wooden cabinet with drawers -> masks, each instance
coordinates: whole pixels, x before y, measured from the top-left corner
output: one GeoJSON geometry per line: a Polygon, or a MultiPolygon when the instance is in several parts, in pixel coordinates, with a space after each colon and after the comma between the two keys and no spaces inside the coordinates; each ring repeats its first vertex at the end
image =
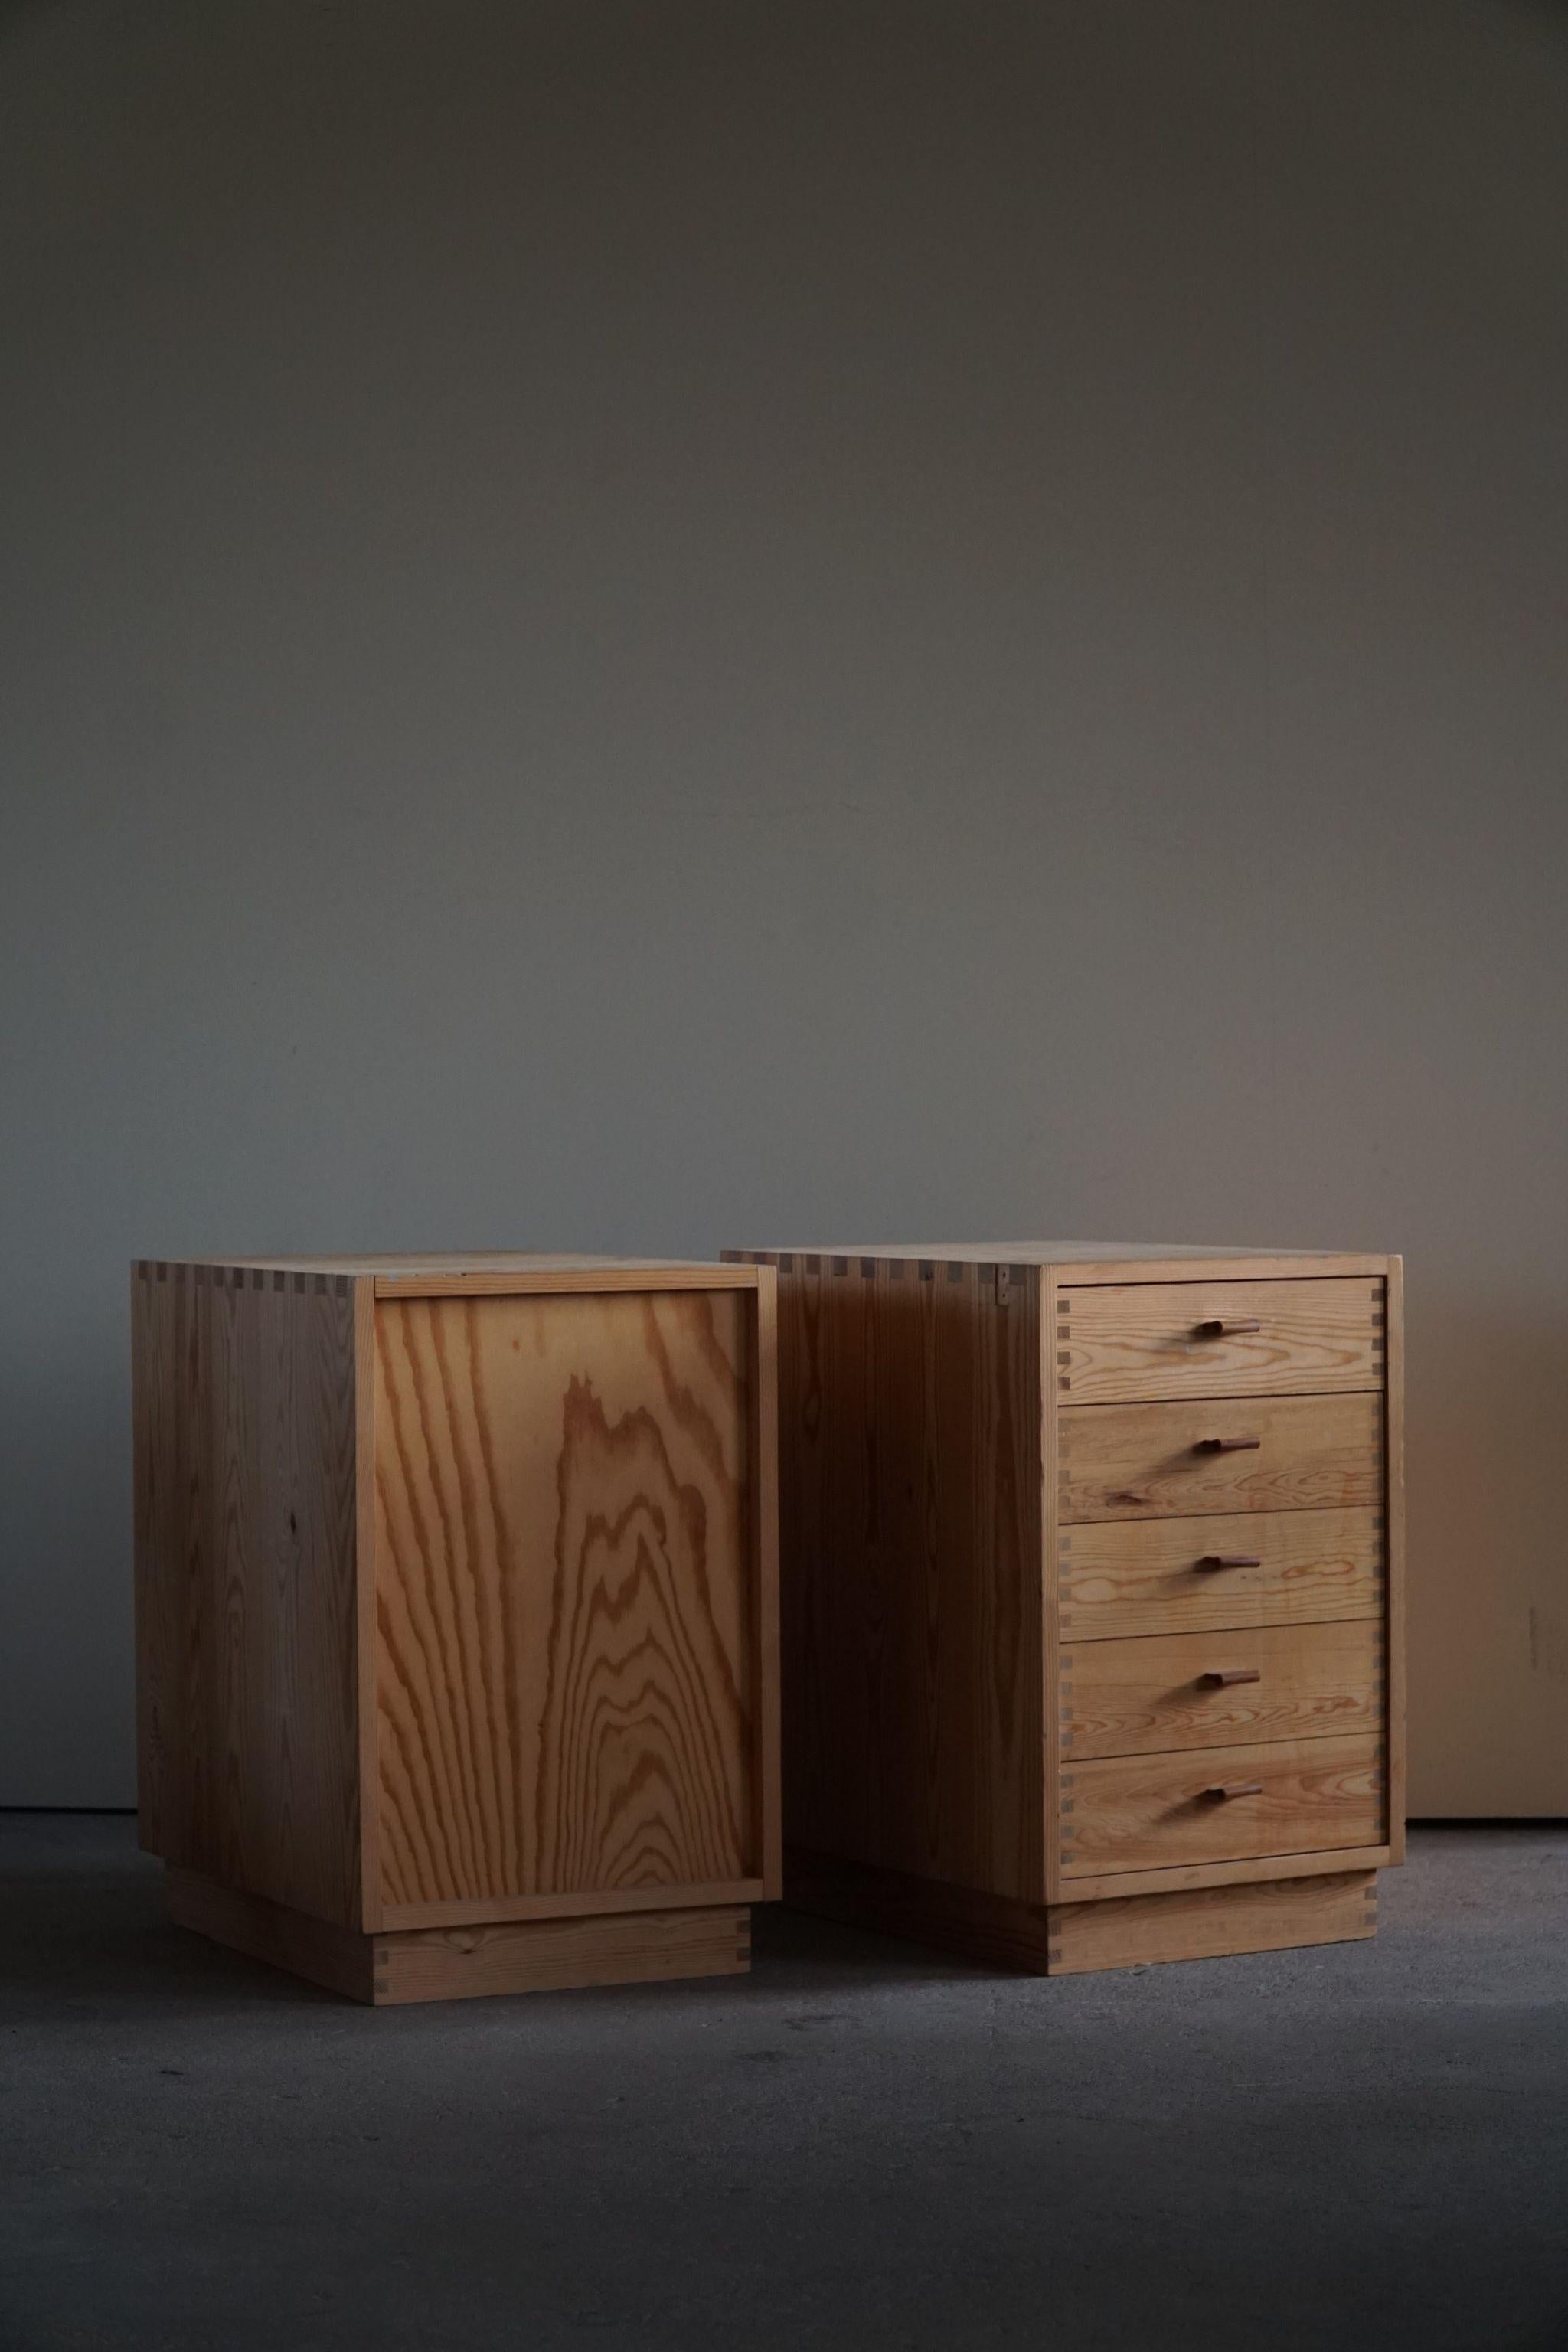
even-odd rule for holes
{"type": "Polygon", "coordinates": [[[609,1260],[482,1255],[140,1263],[132,1280],[140,1813],[142,1844],[165,1860],[174,1916],[184,1926],[369,2001],[391,2002],[741,1970],[748,1965],[751,1903],[779,1892],[773,1277],[763,1269],[609,1260]]]}
{"type": "Polygon", "coordinates": [[[1014,1244],[735,1251],[731,1257],[778,1270],[786,1894],[799,1903],[1014,1966],[1055,1972],[1358,1937],[1373,1932],[1376,1870],[1403,1853],[1401,1264],[1388,1256],[1014,1244]]]}

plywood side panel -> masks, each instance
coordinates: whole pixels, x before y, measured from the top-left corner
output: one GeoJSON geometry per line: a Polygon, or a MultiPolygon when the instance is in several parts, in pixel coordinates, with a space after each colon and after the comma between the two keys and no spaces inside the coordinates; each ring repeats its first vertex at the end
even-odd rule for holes
{"type": "Polygon", "coordinates": [[[781,1505],[784,1656],[786,1834],[803,1848],[1003,1893],[1036,1895],[1043,1890],[1042,1665],[1037,1276],[999,1282],[994,1265],[779,1255],[781,1505]]]}
{"type": "Polygon", "coordinates": [[[150,1263],[137,1268],[132,1309],[141,1834],[165,1860],[321,1919],[358,1926],[354,1598],[354,1349],[351,1285],[341,1277],[150,1263]]]}
{"type": "Polygon", "coordinates": [[[754,1682],[764,1648],[753,1636],[758,1546],[751,1522],[754,1299],[743,1287],[627,1293],[378,1299],[376,1309],[376,1560],[381,1841],[384,1900],[403,1917],[423,1904],[651,1887],[710,1889],[760,1876],[757,1752],[766,1727],[754,1682]]]}

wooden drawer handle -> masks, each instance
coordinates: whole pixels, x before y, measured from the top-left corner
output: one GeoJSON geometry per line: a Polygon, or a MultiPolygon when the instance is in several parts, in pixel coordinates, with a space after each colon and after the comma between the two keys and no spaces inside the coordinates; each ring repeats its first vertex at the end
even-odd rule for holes
{"type": "Polygon", "coordinates": [[[1262,1792],[1262,1783],[1257,1780],[1213,1785],[1201,1791],[1207,1801],[1221,1801],[1262,1792]]]}
{"type": "Polygon", "coordinates": [[[1253,1318],[1215,1318],[1200,1321],[1194,1328],[1194,1336],[1203,1339],[1217,1339],[1236,1334],[1258,1332],[1261,1328],[1259,1319],[1253,1318]]]}
{"type": "Polygon", "coordinates": [[[1210,1553],[1201,1556],[1193,1563],[1196,1572],[1208,1572],[1243,1567],[1256,1567],[1261,1565],[1260,1555],[1237,1552],[1228,1554],[1210,1553]]]}
{"type": "Polygon", "coordinates": [[[1247,1450],[1259,1450],[1262,1440],[1257,1436],[1218,1436],[1197,1440],[1192,1450],[1201,1454],[1215,1454],[1247,1450]]]}
{"type": "Polygon", "coordinates": [[[1260,1669],[1254,1667],[1232,1667],[1206,1671],[1198,1677],[1199,1683],[1213,1686],[1226,1686],[1259,1682],[1261,1678],[1260,1669]]]}

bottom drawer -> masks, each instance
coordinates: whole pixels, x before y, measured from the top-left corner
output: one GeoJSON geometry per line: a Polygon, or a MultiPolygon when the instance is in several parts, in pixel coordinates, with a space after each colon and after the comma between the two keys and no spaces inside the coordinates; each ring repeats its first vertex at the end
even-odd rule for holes
{"type": "Polygon", "coordinates": [[[1376,1734],[1282,1741],[1098,1759],[1065,1768],[1062,1774],[1061,1872],[1065,1879],[1382,1844],[1384,1832],[1383,1744],[1376,1734]]]}

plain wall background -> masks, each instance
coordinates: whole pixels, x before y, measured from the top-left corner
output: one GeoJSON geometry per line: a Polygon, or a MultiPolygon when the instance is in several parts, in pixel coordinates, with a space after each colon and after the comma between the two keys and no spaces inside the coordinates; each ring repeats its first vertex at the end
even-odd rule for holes
{"type": "Polygon", "coordinates": [[[126,1287],[132,1255],[382,1246],[580,1246],[668,1253],[890,1232],[929,1239],[1040,1234],[1404,1248],[1410,1292],[1413,1804],[1425,1812],[1568,1811],[1568,15],[1518,0],[62,0],[0,14],[0,951],[3,955],[0,1801],[123,1804],[132,1794],[126,1287]]]}

